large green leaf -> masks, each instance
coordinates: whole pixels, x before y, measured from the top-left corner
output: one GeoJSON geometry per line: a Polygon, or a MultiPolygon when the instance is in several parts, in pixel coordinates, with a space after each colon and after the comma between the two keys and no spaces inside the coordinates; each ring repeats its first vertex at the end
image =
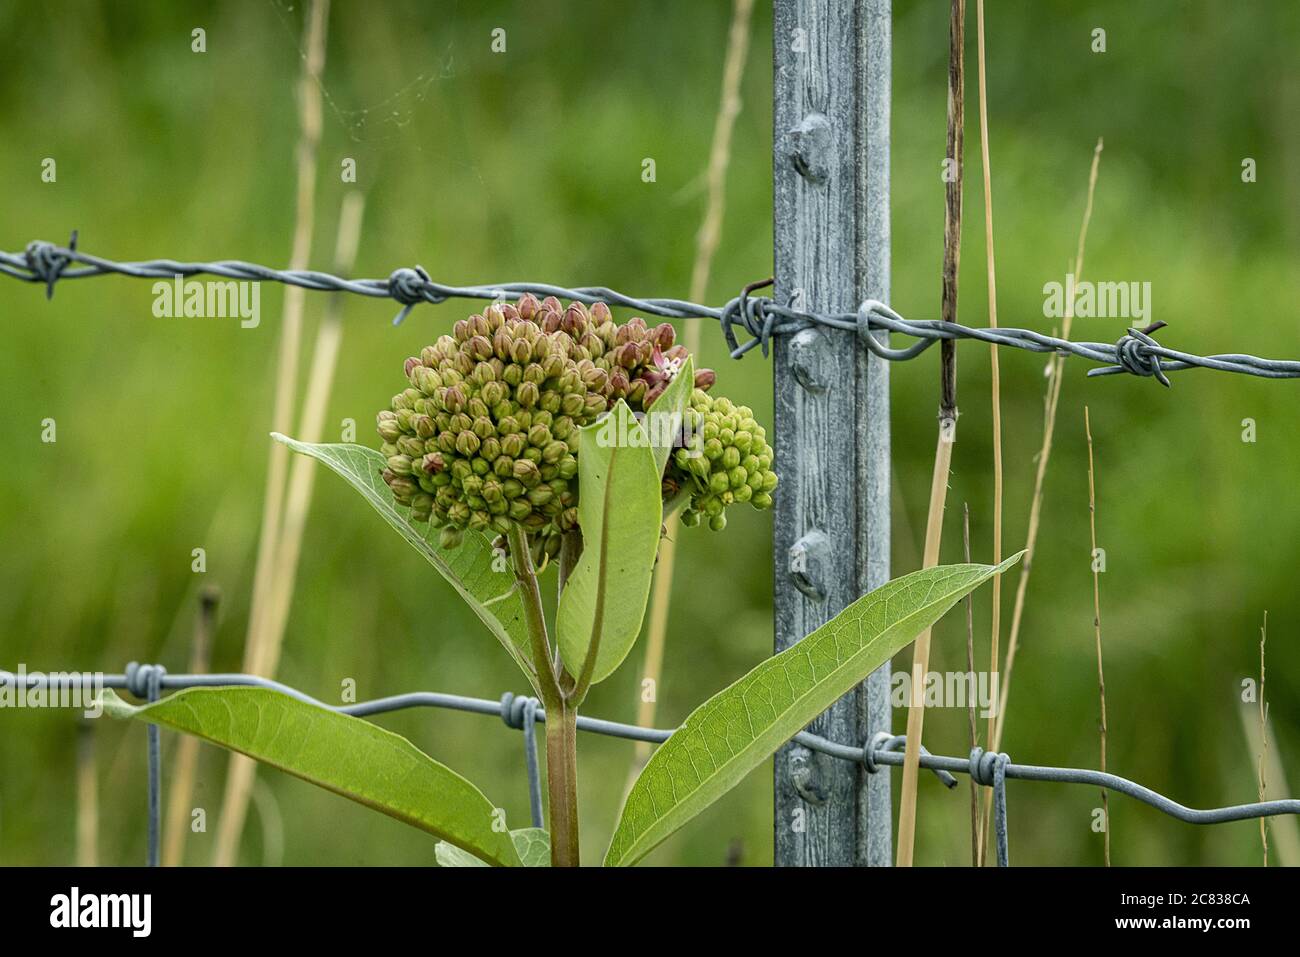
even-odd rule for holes
{"type": "Polygon", "coordinates": [[[579,521],[583,536],[583,552],[562,593],[557,614],[557,636],[562,659],[570,673],[578,677],[593,641],[598,643],[592,682],[603,680],[623,661],[637,639],[647,601],[662,525],[661,480],[647,433],[621,399],[607,415],[579,432],[579,521]]]}
{"type": "Polygon", "coordinates": [[[611,865],[633,864],[666,837],[719,798],[805,726],[937,620],[963,596],[1019,559],[1023,552],[996,566],[966,564],[932,568],[902,576],[863,596],[792,647],[766,661],[696,709],[650,759],[628,795],[604,863],[611,865]]]}
{"type": "MultiPolygon", "coordinates": [[[[517,852],[525,867],[549,867],[551,862],[549,833],[542,828],[524,828],[511,831],[511,836],[517,852]]],[[[483,867],[488,866],[484,861],[462,849],[445,842],[439,842],[435,849],[435,857],[440,867],[483,867]]]]}
{"type": "Polygon", "coordinates": [[[418,525],[408,520],[409,509],[398,505],[381,476],[387,460],[377,451],[356,444],[314,444],[301,442],[273,432],[273,437],[294,451],[317,459],[343,478],[451,584],[510,653],[537,690],[536,672],[531,662],[531,648],[521,600],[508,561],[495,553],[487,539],[479,533],[467,532],[458,548],[444,550],[429,537],[437,532],[426,525],[418,525]]]}
{"type": "Polygon", "coordinates": [[[370,723],[269,689],[250,687],[192,688],[145,706],[129,705],[110,690],[103,691],[103,709],[114,717],[139,719],[190,734],[248,756],[428,832],[491,863],[516,867],[522,863],[509,834],[493,827],[500,818],[493,804],[470,782],[417,749],[407,739],[370,723]]]}

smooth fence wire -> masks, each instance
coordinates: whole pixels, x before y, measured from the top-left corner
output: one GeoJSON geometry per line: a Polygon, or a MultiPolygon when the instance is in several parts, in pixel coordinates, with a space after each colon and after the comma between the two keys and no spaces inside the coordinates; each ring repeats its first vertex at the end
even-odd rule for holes
{"type": "Polygon", "coordinates": [[[75,231],[67,247],[34,240],[21,252],[0,252],[0,273],[22,281],[44,284],[49,298],[57,281],[111,274],[153,279],[211,275],[242,281],[273,281],[314,290],[334,291],[394,300],[403,306],[393,323],[400,323],[418,303],[438,304],[454,298],[498,301],[528,293],[593,304],[597,301],[664,318],[700,317],[718,321],[733,357],[738,359],[758,344],[766,356],[772,335],[788,335],[813,326],[856,332],[863,347],[887,362],[912,359],[942,339],[970,339],[1032,352],[1070,354],[1100,365],[1088,372],[1089,377],[1124,373],[1153,378],[1168,387],[1168,373],[1191,368],[1203,368],[1267,378],[1300,378],[1300,361],[1267,359],[1245,354],[1195,355],[1163,346],[1150,335],[1166,323],[1160,322],[1141,330],[1131,328],[1115,343],[1070,341],[1031,330],[1012,328],[976,328],[939,320],[907,320],[881,301],[866,300],[855,313],[813,313],[753,292],[772,284],[771,279],[750,284],[720,308],[678,299],[633,297],[599,286],[569,288],[546,283],[512,282],[488,285],[453,286],[434,281],[421,266],[399,268],[384,279],[348,279],[313,270],[280,270],[241,261],[185,262],[168,259],[118,262],[78,251],[75,231]],[[918,340],[907,348],[893,349],[876,335],[880,332],[904,335],[918,340]],[[737,325],[752,338],[742,343],[737,340],[737,325]]]}
{"type": "MultiPolygon", "coordinates": [[[[435,692],[410,692],[342,706],[328,705],[295,688],[272,679],[243,674],[168,675],[161,665],[131,663],[123,674],[63,673],[14,673],[0,670],[0,684],[59,690],[89,686],[123,690],[148,701],[158,700],[162,692],[202,687],[257,687],[277,691],[309,704],[356,717],[361,717],[423,707],[499,716],[508,727],[523,731],[532,825],[544,827],[535,725],[546,721],[545,711],[535,698],[505,694],[499,701],[435,692]]],[[[1011,763],[1008,755],[974,748],[967,758],[933,755],[922,746],[920,764],[952,789],[957,783],[954,774],[970,774],[978,784],[993,788],[995,840],[998,866],[1009,866],[1006,781],[1011,779],[1086,785],[1124,794],[1183,822],[1205,825],[1300,813],[1300,799],[1281,799],[1209,809],[1192,809],[1133,781],[1114,774],[1092,770],[1011,763]]],[[[877,773],[881,766],[902,767],[905,736],[880,732],[862,747],[834,742],[808,732],[801,732],[790,739],[810,750],[861,765],[868,774],[877,773]]],[[[149,725],[148,762],[149,865],[156,866],[161,783],[161,758],[156,725],[149,725]]],[[[673,730],[655,729],[578,715],[577,730],[660,745],[671,737],[673,730]]]]}

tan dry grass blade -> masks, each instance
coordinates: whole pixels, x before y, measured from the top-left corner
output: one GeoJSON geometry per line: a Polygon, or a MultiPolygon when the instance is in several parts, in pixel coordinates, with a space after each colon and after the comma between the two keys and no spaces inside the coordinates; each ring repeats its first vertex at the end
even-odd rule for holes
{"type": "MultiPolygon", "coordinates": [[[[1051,454],[1056,414],[1061,388],[1065,356],[1057,354],[1050,361],[1050,378],[1045,399],[1045,418],[1042,444],[1039,451],[1026,540],[1026,559],[1019,574],[1005,661],[1001,678],[1001,690],[994,733],[988,749],[996,752],[1000,747],[1005,721],[1005,715],[1028,582],[1040,524],[1044,481],[1051,454]]],[[[1099,139],[1095,148],[1090,172],[1086,205],[1079,235],[1073,270],[1077,282],[1082,279],[1087,231],[1090,222],[1103,142],[1099,139]]],[[[1069,339],[1073,317],[1073,303],[1066,302],[1061,338],[1069,339]]]]}
{"type": "MultiPolygon", "coordinates": [[[[1097,564],[1096,503],[1093,443],[1090,426],[1089,408],[1085,404],[1084,415],[1088,455],[1088,476],[1091,564],[1093,574],[1094,628],[1100,703],[1100,757],[1099,770],[1105,772],[1107,768],[1107,739],[1108,729],[1100,616],[1099,572],[1097,564]]],[[[1103,787],[1101,794],[1103,817],[1104,862],[1107,867],[1111,866],[1110,841],[1111,832],[1109,818],[1108,793],[1103,787]]]]}
{"type": "Polygon", "coordinates": [[[95,724],[88,720],[81,720],[77,727],[76,768],[77,817],[76,822],[76,861],[78,867],[94,867],[98,865],[98,836],[99,832],[98,787],[95,753],[95,724]]]}
{"type": "MultiPolygon", "coordinates": [[[[295,226],[290,269],[308,268],[314,219],[317,150],[322,130],[322,100],[319,78],[324,68],[329,0],[313,0],[309,12],[305,49],[298,87],[300,134],[297,150],[297,181],[295,226]]],[[[289,451],[279,443],[270,443],[267,480],[243,666],[245,672],[259,674],[267,673],[267,625],[275,587],[274,570],[283,517],[289,451]]],[[[286,289],[272,419],[273,431],[292,432],[293,407],[301,348],[304,290],[292,285],[286,289]]],[[[233,866],[250,798],[255,765],[246,757],[231,755],[213,857],[214,866],[233,866]]]]}
{"type": "MultiPolygon", "coordinates": [[[[177,753],[173,770],[169,779],[168,801],[161,862],[163,867],[177,867],[183,863],[185,843],[189,828],[193,794],[199,759],[199,740],[191,736],[182,736],[177,744],[177,753]]],[[[209,667],[212,637],[215,630],[219,593],[215,587],[205,587],[200,591],[198,615],[195,624],[187,670],[191,674],[205,674],[209,667]]]]}
{"type": "MultiPolygon", "coordinates": [[[[1044,425],[1042,442],[1036,458],[1037,463],[1026,537],[1025,556],[1018,578],[1005,660],[1000,675],[1000,691],[995,720],[987,747],[989,751],[996,752],[1000,750],[1005,722],[1005,717],[1025,600],[1040,525],[1045,476],[1051,455],[1057,409],[1062,385],[1065,356],[1058,354],[1049,359],[1049,381],[1044,401],[1044,425]]],[[[1078,281],[1082,279],[1087,234],[1092,212],[1103,142],[1099,137],[1094,152],[1089,177],[1086,203],[1077,242],[1076,253],[1072,271],[1078,281]]],[[[1074,302],[1066,302],[1060,338],[1069,339],[1073,318],[1074,302]]],[[[986,807],[981,829],[981,862],[986,854],[991,804],[986,807]]]]}
{"type": "MultiPolygon", "coordinates": [[[[963,175],[965,0],[952,0],[950,11],[950,44],[948,78],[947,156],[955,163],[955,174],[946,182],[941,318],[949,323],[957,321],[963,175]]],[[[929,663],[931,631],[928,627],[917,637],[914,647],[903,772],[900,794],[897,845],[897,866],[911,866],[913,860],[919,761],[924,719],[924,685],[929,663]]],[[[923,569],[938,565],[942,526],[957,418],[955,344],[951,339],[941,342],[941,400],[939,429],[928,514],[923,569]]]]}
{"type": "MultiPolygon", "coordinates": [[[[989,327],[998,328],[997,297],[987,98],[984,0],[977,0],[977,47],[982,169],[983,175],[989,327]]],[[[998,346],[990,346],[992,408],[991,413],[994,483],[993,522],[993,564],[1001,562],[1003,544],[1003,514],[1004,500],[1000,374],[1000,362],[998,346]]],[[[990,644],[990,672],[997,673],[1000,653],[1002,577],[998,575],[993,579],[990,644]]],[[[990,713],[988,720],[988,739],[992,739],[995,717],[990,713]]]]}

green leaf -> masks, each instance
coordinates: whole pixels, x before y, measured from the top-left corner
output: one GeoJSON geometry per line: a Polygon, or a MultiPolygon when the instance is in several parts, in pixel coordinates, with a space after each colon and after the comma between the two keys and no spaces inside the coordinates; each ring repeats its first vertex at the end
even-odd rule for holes
{"type": "MultiPolygon", "coordinates": [[[[525,828],[511,831],[511,836],[516,850],[525,867],[550,867],[550,841],[548,832],[540,828],[525,828]]],[[[447,842],[439,842],[435,849],[435,857],[440,867],[483,867],[488,866],[483,860],[447,842]]]]}
{"type": "Polygon", "coordinates": [[[523,608],[508,561],[499,559],[486,538],[477,532],[467,531],[459,547],[452,549],[441,548],[430,538],[438,532],[424,524],[413,523],[408,518],[409,509],[398,505],[381,476],[387,461],[378,451],[356,444],[314,444],[301,442],[273,432],[271,436],[294,451],[317,459],[343,478],[450,583],[512,656],[539,693],[535,669],[531,662],[531,649],[523,608]]]}
{"type": "Polygon", "coordinates": [[[936,567],[904,575],[865,595],[789,649],[769,659],[697,708],[677,731],[653,754],[627,797],[604,863],[611,866],[633,864],[678,828],[718,799],[833,703],[909,643],[972,590],[1019,559],[1023,551],[996,566],[967,564],[936,567]]]}
{"type": "Polygon", "coordinates": [[[102,707],[114,718],[134,718],[190,734],[250,757],[426,831],[495,865],[518,866],[522,863],[508,834],[493,829],[497,809],[473,784],[417,749],[409,740],[359,718],[348,716],[270,689],[250,687],[191,688],[148,705],[132,706],[107,689],[103,692],[102,707]]]}
{"type": "Polygon", "coordinates": [[[591,683],[599,682],[613,672],[630,651],[638,636],[647,601],[662,525],[661,483],[649,437],[622,399],[607,415],[579,432],[579,521],[583,536],[583,552],[561,596],[557,614],[557,636],[562,659],[571,675],[579,676],[592,643],[599,641],[591,683]]]}
{"type": "Polygon", "coordinates": [[[657,472],[662,476],[681,429],[683,414],[689,402],[694,386],[694,375],[693,358],[688,356],[679,371],[661,395],[656,399],[647,412],[650,422],[647,433],[651,436],[657,472]]]}

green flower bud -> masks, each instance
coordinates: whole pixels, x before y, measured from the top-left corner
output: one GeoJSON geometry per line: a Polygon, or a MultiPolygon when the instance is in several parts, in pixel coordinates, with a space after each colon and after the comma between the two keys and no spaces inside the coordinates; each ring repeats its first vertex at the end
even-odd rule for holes
{"type": "Polygon", "coordinates": [[[426,440],[430,438],[434,435],[436,430],[434,420],[428,415],[420,414],[412,417],[411,423],[417,436],[422,440],[426,440]]]}
{"type": "Polygon", "coordinates": [[[555,496],[553,491],[549,485],[543,484],[529,490],[526,495],[527,500],[534,506],[542,506],[553,500],[555,496]]]}
{"type": "Polygon", "coordinates": [[[425,450],[425,444],[415,436],[403,434],[398,440],[396,446],[398,454],[406,456],[412,459],[422,456],[425,450]]]}
{"type": "Polygon", "coordinates": [[[525,438],[523,434],[517,432],[506,436],[501,439],[501,445],[503,454],[511,458],[516,458],[523,454],[525,446],[525,438]]]}
{"type": "Polygon", "coordinates": [[[473,431],[465,430],[458,434],[456,442],[456,450],[462,455],[468,457],[472,456],[477,452],[480,445],[480,439],[473,431]]]}
{"type": "Polygon", "coordinates": [[[382,410],[377,417],[377,429],[381,437],[387,442],[395,442],[401,433],[396,414],[389,410],[382,410]]]}
{"type": "Polygon", "coordinates": [[[540,480],[540,473],[535,463],[528,459],[516,459],[513,470],[514,477],[524,485],[528,487],[535,486],[540,480]]]}

